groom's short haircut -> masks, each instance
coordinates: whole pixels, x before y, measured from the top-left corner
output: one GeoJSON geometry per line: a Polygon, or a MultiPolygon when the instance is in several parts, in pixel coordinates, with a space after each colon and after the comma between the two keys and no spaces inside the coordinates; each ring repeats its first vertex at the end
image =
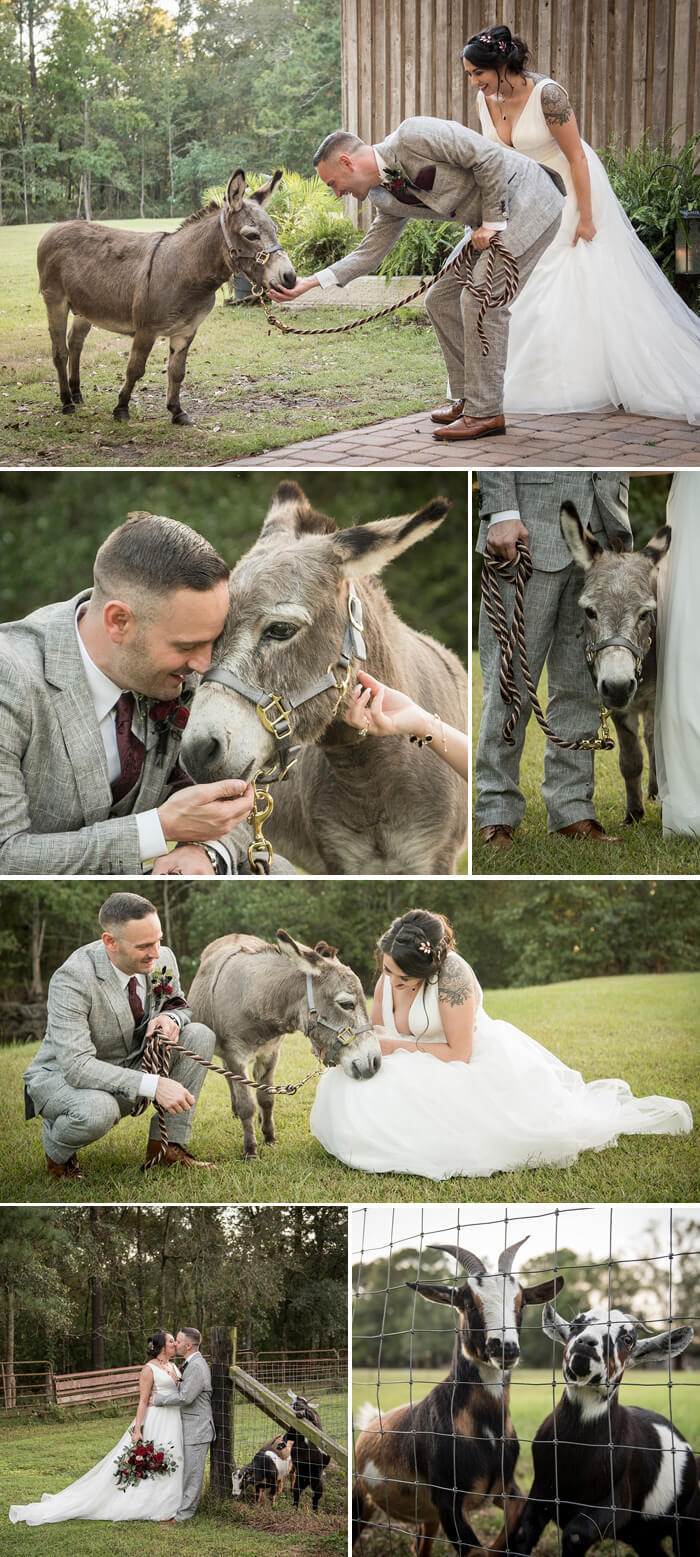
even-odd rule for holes
{"type": "Polygon", "coordinates": [[[142,611],[153,616],[162,597],[179,589],[206,592],[222,581],[227,582],[231,570],[212,545],[188,525],[166,517],[144,512],[135,512],[106,538],[96,554],[93,573],[94,582],[93,603],[99,607],[111,600],[126,597],[129,604],[137,594],[142,611]]]}
{"type": "Polygon", "coordinates": [[[130,921],[144,919],[157,911],[153,903],[139,895],[127,892],[118,892],[110,895],[100,908],[98,917],[101,928],[110,933],[130,921]]]}
{"type": "Polygon", "coordinates": [[[316,168],[319,163],[332,160],[340,154],[358,150],[366,144],[361,139],[352,133],[344,130],[338,130],[328,135],[320,145],[313,158],[313,164],[316,168]]]}
{"type": "Polygon", "coordinates": [[[181,1333],[191,1341],[197,1348],[201,1344],[202,1334],[199,1330],[193,1327],[183,1326],[181,1328],[181,1333]]]}

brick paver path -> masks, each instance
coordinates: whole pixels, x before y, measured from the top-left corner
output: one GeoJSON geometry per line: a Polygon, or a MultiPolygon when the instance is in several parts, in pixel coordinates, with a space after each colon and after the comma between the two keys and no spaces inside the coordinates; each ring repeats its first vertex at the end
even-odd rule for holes
{"type": "Polygon", "coordinates": [[[457,444],[439,445],[431,436],[433,428],[428,413],[421,412],[354,430],[339,432],[285,446],[263,454],[228,462],[224,468],[269,466],[395,467],[549,467],[638,468],[650,466],[667,469],[700,465],[700,427],[689,427],[686,423],[629,415],[615,410],[552,416],[511,415],[506,435],[457,444]]]}

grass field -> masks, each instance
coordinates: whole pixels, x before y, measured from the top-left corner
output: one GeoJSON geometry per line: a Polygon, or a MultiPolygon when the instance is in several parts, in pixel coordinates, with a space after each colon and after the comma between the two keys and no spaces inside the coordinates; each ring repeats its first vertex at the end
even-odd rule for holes
{"type": "MultiPolygon", "coordinates": [[[[191,1141],[194,1153],[216,1161],[215,1171],[171,1170],[149,1178],[140,1172],[147,1127],[144,1118],[123,1120],[110,1134],[81,1153],[85,1180],[58,1184],[46,1176],[38,1121],[24,1123],[21,1076],[36,1048],[26,1044],[3,1048],[4,1085],[0,1102],[0,1200],[11,1202],[54,1201],[279,1202],[454,1201],[456,1191],[469,1201],[695,1201],[698,1197],[700,1170],[697,1136],[622,1136],[617,1149],[585,1153],[569,1168],[540,1167],[486,1177],[435,1182],[403,1173],[375,1175],[349,1169],[330,1157],[309,1134],[308,1121],[315,1081],[293,1097],[280,1097],[276,1103],[278,1146],[262,1149],[258,1162],[241,1161],[241,1126],[231,1119],[226,1084],[212,1076],[205,1080],[191,1141]]],[[[638,1096],[655,1092],[688,1100],[697,1120],[700,1106],[699,1025],[700,973],[594,979],[489,993],[486,1004],[491,1015],[513,1021],[590,1079],[624,1076],[638,1096]]],[[[299,1034],[285,1040],[277,1080],[297,1080],[312,1068],[309,1044],[299,1034]]]]}
{"type": "MultiPolygon", "coordinates": [[[[615,743],[615,751],[595,753],[595,812],[609,834],[625,837],[621,844],[596,845],[547,834],[547,817],[541,794],[545,739],[533,715],[528,724],[521,765],[521,788],[527,804],[524,820],[516,831],[513,847],[503,855],[481,841],[476,824],[473,829],[473,874],[497,873],[506,875],[573,874],[667,875],[700,873],[700,839],[663,839],[659,803],[646,801],[646,817],[641,824],[626,828],[621,825],[625,810],[624,784],[619,771],[618,745],[614,727],[610,727],[615,743]]],[[[477,652],[472,655],[473,749],[475,755],[481,715],[482,676],[477,652]]],[[[546,680],[544,676],[538,690],[541,704],[546,710],[546,680]]],[[[648,779],[645,759],[644,785],[648,779]]]]}
{"type": "MultiPolygon", "coordinates": [[[[537,1429],[560,1394],[560,1378],[553,1393],[552,1374],[545,1370],[518,1369],[512,1374],[511,1415],[521,1445],[516,1478],[523,1491],[530,1489],[533,1473],[531,1442],[537,1429]]],[[[376,1373],[358,1369],[353,1372],[353,1414],[367,1401],[385,1411],[409,1399],[417,1401],[423,1398],[443,1374],[433,1370],[414,1370],[411,1382],[406,1370],[383,1370],[378,1391],[376,1373]]],[[[672,1412],[674,1423],[696,1449],[700,1448],[700,1379],[696,1373],[673,1373],[672,1412]]],[[[639,1370],[622,1385],[620,1397],[624,1404],[654,1409],[669,1416],[669,1393],[667,1376],[663,1371],[639,1370]]],[[[366,1557],[407,1557],[411,1550],[410,1539],[393,1531],[390,1538],[379,1530],[363,1536],[361,1552],[366,1557]]],[[[474,1525],[482,1539],[494,1540],[502,1528],[502,1517],[496,1509],[475,1515],[474,1525]]],[[[538,1557],[553,1557],[557,1550],[557,1534],[554,1525],[549,1525],[537,1547],[538,1557]]],[[[453,1550],[443,1537],[434,1547],[434,1557],[449,1557],[453,1550]]],[[[613,1542],[596,1544],[596,1552],[614,1552],[613,1542]]]]}
{"type": "MultiPolygon", "coordinates": [[[[286,336],[268,326],[260,307],[224,308],[222,291],[190,349],[181,403],[196,425],[173,428],[165,404],[167,341],[156,342],[144,377],[134,392],[130,422],[117,424],[112,417],[131,342],[95,328],[88,337],[82,356],[85,405],[69,418],[62,415],[43,302],[38,290],[35,251],[46,226],[4,227],[0,271],[0,458],[4,464],[60,465],[207,465],[255,454],[296,441],[430,407],[444,398],[444,369],[435,338],[422,311],[406,311],[347,335],[308,340],[286,336]]],[[[347,307],[306,310],[298,321],[303,328],[346,324],[350,313],[347,307]]],[[[178,222],[133,220],[118,224],[130,230],[171,230],[178,222]]]]}
{"type": "MultiPolygon", "coordinates": [[[[29,1529],[25,1524],[11,1525],[7,1520],[7,1507],[39,1500],[43,1492],[55,1492],[98,1462],[120,1438],[125,1422],[113,1414],[72,1421],[5,1419],[0,1422],[0,1470],[3,1488],[2,1529],[0,1533],[0,1552],[6,1557],[30,1551],[44,1557],[74,1557],[89,1552],[91,1557],[202,1557],[274,1557],[344,1557],[346,1550],[346,1478],[333,1463],[327,1473],[326,1489],[318,1516],[312,1514],[309,1493],[305,1493],[297,1514],[285,1490],[273,1510],[268,1501],[259,1507],[235,1498],[224,1504],[209,1503],[206,1488],[198,1516],[183,1526],[166,1526],[134,1520],[121,1524],[77,1521],[29,1529]]],[[[261,1417],[261,1443],[271,1435],[269,1419],[261,1417]]]]}

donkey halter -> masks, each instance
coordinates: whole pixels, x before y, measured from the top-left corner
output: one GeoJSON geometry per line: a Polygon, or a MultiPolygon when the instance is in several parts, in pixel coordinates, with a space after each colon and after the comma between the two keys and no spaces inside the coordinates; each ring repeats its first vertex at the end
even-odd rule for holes
{"type": "MultiPolygon", "coordinates": [[[[278,252],[283,252],[282,244],[278,243],[270,244],[268,248],[259,250],[254,256],[235,251],[230,243],[226,227],[225,219],[232,209],[227,201],[219,210],[219,222],[232,274],[237,268],[237,262],[248,261],[253,257],[256,264],[264,269],[272,254],[278,252]]],[[[262,284],[254,284],[252,288],[254,296],[262,296],[263,288],[262,284]]]]}
{"type": "MultiPolygon", "coordinates": [[[[336,1024],[327,1020],[319,1015],[314,999],[312,975],[307,972],[305,976],[306,986],[306,995],[310,1018],[312,1018],[317,1026],[323,1027],[335,1034],[337,1041],[342,1048],[347,1047],[363,1034],[372,1030],[371,1022],[357,1029],[353,1029],[344,1024],[336,1024]]],[[[326,1058],[325,1045],[319,1043],[308,1033],[309,1040],[315,1055],[325,1066],[330,1065],[326,1058]]]]}
{"type": "Polygon", "coordinates": [[[216,682],[232,690],[254,705],[263,727],[275,738],[276,746],[272,764],[261,769],[253,778],[254,804],[248,819],[253,827],[253,839],[247,852],[252,870],[258,874],[268,874],[274,855],[272,847],[264,836],[262,829],[275,807],[267,786],[271,783],[284,781],[297,759],[302,746],[292,744],[293,712],[325,691],[335,689],[338,694],[330,719],[335,718],[350,681],[353,658],[364,661],[366,657],[361,600],[350,580],[347,605],[348,616],[342,646],[335,665],[331,664],[324,676],[300,693],[287,695],[286,699],[245,682],[223,667],[212,667],[203,674],[201,683],[216,682]]]}
{"type": "Polygon", "coordinates": [[[597,687],[595,668],[595,661],[598,655],[606,648],[619,646],[625,649],[632,655],[634,662],[634,673],[638,689],[643,677],[643,659],[652,643],[652,635],[650,635],[643,649],[624,636],[613,636],[593,642],[587,640],[584,645],[585,658],[594,683],[597,687]]]}

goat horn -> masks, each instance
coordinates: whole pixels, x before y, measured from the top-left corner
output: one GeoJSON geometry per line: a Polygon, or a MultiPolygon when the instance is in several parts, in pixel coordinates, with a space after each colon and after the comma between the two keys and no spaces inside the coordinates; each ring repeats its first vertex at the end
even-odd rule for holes
{"type": "Polygon", "coordinates": [[[451,1245],[447,1246],[429,1246],[455,1256],[463,1268],[467,1273],[475,1276],[486,1272],[486,1267],[476,1255],[457,1246],[451,1245]]]}
{"type": "Polygon", "coordinates": [[[526,1235],[523,1239],[516,1243],[505,1248],[498,1260],[498,1268],[499,1272],[506,1274],[511,1272],[513,1261],[518,1251],[527,1240],[529,1235],[526,1235]]]}

